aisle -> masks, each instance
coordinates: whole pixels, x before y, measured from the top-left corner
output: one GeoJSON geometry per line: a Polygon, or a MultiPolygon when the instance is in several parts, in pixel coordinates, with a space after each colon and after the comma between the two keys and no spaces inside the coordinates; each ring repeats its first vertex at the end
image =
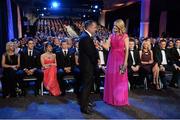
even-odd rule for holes
{"type": "Polygon", "coordinates": [[[85,115],[80,112],[79,107],[79,106],[76,101],[75,95],[70,93],[65,97],[54,97],[46,95],[44,96],[40,96],[36,97],[32,95],[29,95],[25,98],[20,98],[4,99],[0,98],[0,118],[36,118],[60,118],[64,119],[69,118],[67,119],[73,118],[77,119],[98,118],[102,118],[100,119],[107,118],[143,118],[180,118],[180,106],[179,102],[180,94],[180,90],[175,89],[171,89],[166,92],[167,91],[158,92],[154,91],[146,93],[141,89],[137,90],[133,91],[135,92],[130,92],[130,102],[131,106],[129,107],[114,107],[106,104],[102,101],[100,96],[96,94],[92,96],[96,101],[95,113],[92,115],[85,115]]]}

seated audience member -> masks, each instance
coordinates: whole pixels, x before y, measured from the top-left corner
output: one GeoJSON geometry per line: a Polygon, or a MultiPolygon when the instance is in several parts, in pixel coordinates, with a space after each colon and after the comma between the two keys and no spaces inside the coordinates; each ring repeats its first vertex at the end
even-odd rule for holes
{"type": "Polygon", "coordinates": [[[61,51],[61,43],[59,39],[58,38],[54,38],[54,43],[53,52],[56,53],[61,51]]]}
{"type": "Polygon", "coordinates": [[[101,45],[97,39],[95,42],[95,46],[98,52],[97,51],[99,59],[98,61],[98,65],[96,71],[95,78],[96,76],[95,81],[96,88],[95,92],[98,93],[100,92],[100,88],[101,82],[100,75],[105,74],[104,72],[105,72],[107,60],[108,54],[108,50],[107,50],[101,46],[101,45]]]}
{"type": "Polygon", "coordinates": [[[15,48],[13,42],[8,42],[6,45],[6,51],[2,56],[2,66],[3,70],[2,87],[3,97],[7,98],[12,97],[16,97],[16,88],[18,76],[17,71],[20,66],[20,56],[17,54],[15,54],[15,48]]]}
{"type": "Polygon", "coordinates": [[[174,44],[173,40],[171,40],[168,42],[167,49],[171,49],[174,48],[174,44]]]}
{"type": "Polygon", "coordinates": [[[139,53],[140,55],[141,64],[140,69],[140,77],[141,81],[144,81],[145,77],[147,80],[147,84],[149,88],[150,84],[152,81],[151,82],[152,76],[152,65],[154,61],[153,58],[153,53],[151,49],[149,41],[148,42],[145,38],[142,44],[142,47],[139,53]]]}
{"type": "MultiPolygon", "coordinates": [[[[172,71],[171,62],[171,57],[169,53],[167,52],[166,45],[166,40],[161,40],[160,43],[160,47],[156,49],[154,55],[155,53],[155,59],[157,60],[154,60],[158,63],[159,67],[159,75],[161,80],[163,84],[163,88],[166,89],[167,87],[167,81],[165,75],[166,71],[172,71]]],[[[155,84],[159,85],[159,83],[160,82],[156,81],[157,83],[155,84]]]]}
{"type": "Polygon", "coordinates": [[[26,95],[25,82],[23,80],[24,77],[27,76],[33,76],[37,78],[37,81],[35,81],[35,86],[36,90],[35,91],[35,95],[38,95],[39,93],[40,86],[43,79],[43,73],[41,69],[40,58],[40,53],[35,49],[34,48],[34,44],[33,39],[30,38],[27,43],[27,48],[26,48],[20,53],[21,69],[18,73],[20,74],[20,84],[19,82],[20,87],[22,90],[22,95],[24,96],[26,95]]]}
{"type": "Polygon", "coordinates": [[[135,81],[138,79],[134,79],[136,78],[132,75],[135,73],[138,73],[139,71],[140,66],[140,62],[139,51],[137,49],[133,49],[135,48],[135,41],[132,39],[130,39],[129,42],[129,52],[128,56],[129,54],[128,59],[128,78],[131,85],[131,88],[134,89],[136,84],[137,84],[138,81],[135,81]]]}
{"type": "Polygon", "coordinates": [[[172,80],[170,84],[171,88],[172,87],[178,88],[178,82],[180,79],[180,39],[177,39],[175,45],[174,49],[173,47],[172,49],[172,53],[171,51],[172,56],[173,70],[173,75],[172,80]]]}
{"type": "Polygon", "coordinates": [[[175,46],[173,40],[170,40],[167,45],[167,50],[168,54],[171,54],[172,52],[172,50],[175,46]]]}
{"type": "Polygon", "coordinates": [[[141,44],[139,40],[140,39],[135,39],[135,49],[140,50],[141,49],[140,45],[141,47],[141,44]]]}
{"type": "Polygon", "coordinates": [[[68,49],[69,49],[74,52],[75,52],[75,49],[73,44],[74,42],[72,38],[68,38],[67,41],[68,49]]]}
{"type": "Polygon", "coordinates": [[[44,73],[44,77],[43,82],[46,89],[49,90],[50,93],[54,96],[59,96],[61,93],[57,78],[57,67],[56,58],[56,54],[54,54],[52,53],[53,47],[52,43],[48,42],[45,46],[45,47],[46,52],[45,53],[41,55],[41,60],[42,68],[44,73]]]}
{"type": "Polygon", "coordinates": [[[79,70],[75,68],[75,54],[73,50],[72,49],[68,49],[68,45],[66,40],[65,42],[64,39],[61,43],[62,49],[59,53],[58,52],[56,56],[57,58],[58,75],[58,79],[61,86],[62,94],[63,95],[65,95],[66,86],[63,80],[63,77],[66,75],[75,75],[75,77],[77,77],[79,73],[79,70]]]}
{"type": "Polygon", "coordinates": [[[79,95],[80,91],[81,82],[80,79],[80,74],[79,61],[79,41],[76,41],[75,44],[75,51],[76,49],[75,56],[75,67],[73,68],[77,69],[74,71],[77,71],[75,77],[76,75],[76,82],[74,84],[74,93],[78,96],[76,97],[80,97],[80,93],[79,95]]]}

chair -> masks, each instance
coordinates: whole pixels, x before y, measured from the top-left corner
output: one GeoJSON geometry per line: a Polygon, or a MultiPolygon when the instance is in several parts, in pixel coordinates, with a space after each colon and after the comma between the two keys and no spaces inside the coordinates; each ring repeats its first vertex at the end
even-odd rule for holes
{"type": "MultiPolygon", "coordinates": [[[[33,76],[25,76],[23,79],[24,82],[28,82],[37,81],[37,78],[33,76]]],[[[34,90],[35,92],[35,88],[34,86],[34,90]]]]}
{"type": "MultiPolygon", "coordinates": [[[[75,79],[74,75],[67,75],[63,77],[63,81],[67,82],[66,83],[66,86],[67,84],[69,88],[71,88],[70,84],[71,80],[75,80],[75,79]]],[[[73,92],[73,90],[71,89],[67,92],[73,92]]]]}

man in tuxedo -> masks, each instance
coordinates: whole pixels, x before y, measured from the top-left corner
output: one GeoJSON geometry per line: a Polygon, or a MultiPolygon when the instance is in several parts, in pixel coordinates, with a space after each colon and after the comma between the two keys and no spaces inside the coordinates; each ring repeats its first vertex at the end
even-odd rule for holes
{"type": "Polygon", "coordinates": [[[80,36],[79,49],[80,66],[81,78],[82,83],[80,84],[82,85],[81,88],[80,105],[80,109],[82,113],[89,114],[93,113],[92,112],[92,103],[90,103],[90,99],[89,98],[92,86],[94,82],[96,67],[97,69],[98,57],[98,53],[96,49],[92,38],[95,33],[97,29],[97,25],[96,22],[92,21],[93,20],[89,20],[85,22],[85,29],[80,36]]]}
{"type": "Polygon", "coordinates": [[[132,39],[130,39],[129,42],[129,47],[128,62],[128,78],[131,85],[131,88],[134,89],[138,81],[135,81],[139,79],[135,79],[135,78],[134,75],[133,77],[134,73],[138,73],[139,72],[140,64],[141,63],[140,60],[139,51],[133,48],[135,48],[135,41],[132,39]]]}
{"type": "Polygon", "coordinates": [[[174,49],[173,47],[171,51],[173,64],[173,75],[170,85],[172,87],[178,88],[178,80],[180,80],[180,39],[177,39],[176,42],[174,49]]]}
{"type": "Polygon", "coordinates": [[[96,93],[100,93],[100,86],[102,82],[100,78],[100,75],[105,74],[106,65],[109,51],[105,49],[101,46],[99,42],[101,42],[96,40],[95,42],[95,46],[97,50],[99,57],[98,62],[98,66],[97,67],[95,77],[96,75],[95,79],[95,83],[96,87],[95,91],[96,93]]]}
{"type": "Polygon", "coordinates": [[[66,75],[75,75],[75,78],[78,79],[79,72],[78,68],[75,67],[75,52],[73,50],[69,49],[68,50],[68,46],[67,41],[63,40],[61,43],[62,49],[59,53],[58,51],[56,56],[57,58],[58,75],[58,78],[60,86],[62,93],[61,95],[65,95],[66,85],[64,81],[63,82],[63,77],[66,75]]]}
{"type": "Polygon", "coordinates": [[[167,81],[165,75],[166,71],[172,71],[172,68],[171,64],[172,66],[172,61],[171,56],[167,50],[166,47],[166,40],[161,40],[160,43],[160,47],[155,49],[155,53],[154,51],[155,57],[155,63],[156,61],[159,67],[160,72],[159,73],[160,78],[163,84],[163,88],[166,89],[167,87],[167,81]]]}
{"type": "Polygon", "coordinates": [[[41,69],[40,58],[40,53],[36,50],[34,48],[34,44],[33,39],[30,38],[27,43],[27,48],[24,49],[20,54],[21,70],[18,72],[20,76],[20,80],[22,80],[18,83],[20,84],[20,88],[22,89],[22,95],[24,96],[26,95],[25,86],[23,79],[26,76],[34,76],[38,79],[37,80],[35,84],[36,89],[35,94],[36,95],[38,95],[40,87],[40,85],[43,80],[43,73],[41,69]]]}

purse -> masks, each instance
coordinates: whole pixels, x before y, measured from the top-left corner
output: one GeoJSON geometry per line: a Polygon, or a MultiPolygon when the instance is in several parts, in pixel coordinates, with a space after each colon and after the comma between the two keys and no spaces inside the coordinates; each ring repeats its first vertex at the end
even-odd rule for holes
{"type": "Polygon", "coordinates": [[[126,71],[126,67],[125,69],[124,65],[120,65],[119,70],[120,74],[124,74],[126,71]]]}

